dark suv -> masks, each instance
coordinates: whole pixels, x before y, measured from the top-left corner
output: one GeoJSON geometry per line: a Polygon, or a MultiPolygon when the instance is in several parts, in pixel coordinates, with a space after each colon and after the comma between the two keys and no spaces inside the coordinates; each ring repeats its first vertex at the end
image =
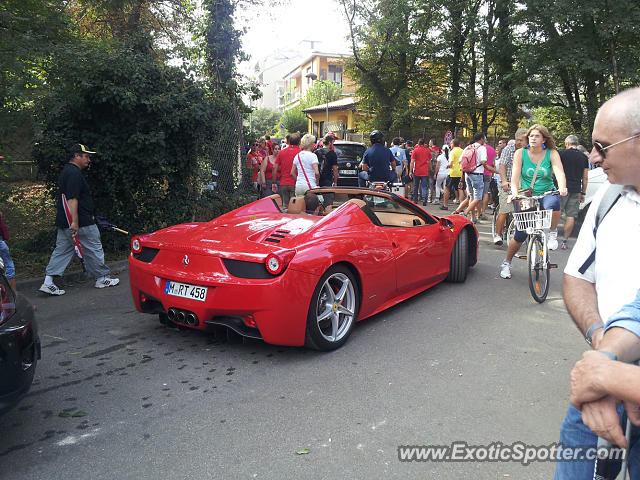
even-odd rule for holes
{"type": "Polygon", "coordinates": [[[338,186],[358,186],[358,167],[361,161],[366,148],[365,144],[357,142],[344,141],[340,140],[335,140],[334,145],[335,151],[337,155],[339,175],[338,186]]]}

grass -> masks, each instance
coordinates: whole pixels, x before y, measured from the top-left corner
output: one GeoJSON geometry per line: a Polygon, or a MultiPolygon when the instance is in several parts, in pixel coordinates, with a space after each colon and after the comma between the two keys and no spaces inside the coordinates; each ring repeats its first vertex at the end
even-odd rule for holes
{"type": "MultiPolygon", "coordinates": [[[[56,210],[54,201],[47,193],[44,183],[22,182],[0,184],[0,209],[4,216],[10,235],[10,240],[8,244],[16,269],[16,280],[21,280],[43,276],[56,240],[55,216],[56,210]]],[[[101,236],[105,255],[105,262],[111,262],[127,258],[129,251],[128,244],[122,241],[121,234],[110,232],[102,232],[101,236]]],[[[78,258],[74,257],[66,271],[80,270],[81,266],[78,258]]]]}

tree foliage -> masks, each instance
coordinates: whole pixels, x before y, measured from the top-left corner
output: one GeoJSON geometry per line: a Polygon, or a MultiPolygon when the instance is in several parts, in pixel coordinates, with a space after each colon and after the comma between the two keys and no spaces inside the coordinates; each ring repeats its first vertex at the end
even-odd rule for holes
{"type": "Polygon", "coordinates": [[[202,186],[199,179],[200,163],[207,152],[210,137],[209,130],[216,108],[215,100],[207,98],[205,89],[178,69],[158,63],[144,53],[127,46],[106,47],[90,43],[84,43],[59,55],[47,78],[53,92],[43,101],[40,111],[42,130],[38,140],[36,159],[52,190],[56,189],[57,176],[68,159],[64,152],[72,143],[83,142],[96,150],[88,175],[97,211],[112,217],[133,232],[145,231],[183,221],[191,217],[193,200],[198,196],[202,186]]]}
{"type": "Polygon", "coordinates": [[[342,86],[335,82],[330,81],[317,80],[313,84],[306,92],[305,96],[300,102],[302,109],[320,105],[337,100],[340,98],[342,91],[342,86]]]}

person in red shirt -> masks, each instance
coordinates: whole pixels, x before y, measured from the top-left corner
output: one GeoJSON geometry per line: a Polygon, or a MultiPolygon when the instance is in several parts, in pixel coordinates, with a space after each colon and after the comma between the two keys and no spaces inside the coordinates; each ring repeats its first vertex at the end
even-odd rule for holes
{"type": "MultiPolygon", "coordinates": [[[[301,138],[300,133],[293,133],[289,135],[289,147],[280,151],[276,158],[272,172],[272,178],[278,178],[278,171],[281,171],[280,182],[280,192],[284,208],[287,208],[290,198],[295,195],[295,190],[296,178],[292,177],[291,174],[294,158],[301,150],[299,146],[301,138]]],[[[275,182],[272,186],[272,191],[278,194],[278,188],[275,182]]]]}
{"type": "Polygon", "coordinates": [[[266,142],[268,155],[272,155],[274,152],[274,144],[271,140],[269,135],[267,135],[265,136],[265,140],[266,142]]]}
{"type": "Polygon", "coordinates": [[[411,155],[411,160],[410,175],[413,179],[413,202],[418,203],[418,193],[420,185],[424,207],[426,205],[427,195],[427,181],[429,173],[429,165],[432,158],[432,152],[424,144],[424,139],[419,139],[418,144],[414,149],[411,155]]]}
{"type": "Polygon", "coordinates": [[[250,151],[247,155],[246,159],[247,167],[250,171],[252,176],[252,181],[256,190],[258,187],[258,175],[260,167],[262,160],[262,156],[258,152],[258,142],[254,141],[251,145],[250,151]]]}

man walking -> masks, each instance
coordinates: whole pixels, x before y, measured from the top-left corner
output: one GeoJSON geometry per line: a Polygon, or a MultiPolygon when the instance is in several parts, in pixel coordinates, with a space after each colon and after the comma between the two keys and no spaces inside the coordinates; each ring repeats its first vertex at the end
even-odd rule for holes
{"type": "Polygon", "coordinates": [[[371,147],[364,152],[362,159],[362,170],[359,175],[359,186],[364,187],[367,181],[373,182],[378,181],[387,182],[394,181],[396,164],[395,159],[390,149],[384,146],[384,135],[378,130],[374,130],[370,135],[371,147]]]}
{"type": "Polygon", "coordinates": [[[575,219],[579,212],[579,205],[584,199],[588,180],[589,160],[586,156],[578,150],[579,141],[576,135],[568,135],[565,140],[565,149],[559,152],[560,157],[567,181],[568,195],[560,198],[562,212],[565,216],[564,233],[561,247],[562,251],[567,249],[567,240],[571,235],[574,225],[575,219]]]}
{"type": "Polygon", "coordinates": [[[510,188],[513,160],[514,155],[516,150],[524,147],[526,143],[526,137],[527,129],[521,128],[516,131],[515,136],[515,144],[505,146],[502,150],[499,162],[499,173],[501,184],[498,189],[498,201],[499,205],[498,216],[496,220],[496,234],[494,237],[494,245],[502,245],[503,242],[501,233],[505,225],[507,215],[513,212],[513,204],[506,202],[510,193],[510,188]]]}
{"type": "MultiPolygon", "coordinates": [[[[296,179],[292,177],[291,172],[295,156],[301,151],[299,145],[300,145],[301,133],[293,133],[288,135],[288,147],[280,151],[276,157],[272,171],[272,178],[278,178],[277,174],[279,170],[281,171],[280,184],[280,194],[282,198],[283,207],[287,209],[291,197],[295,195],[295,189],[296,179]]],[[[278,194],[278,186],[274,183],[272,186],[272,191],[278,194]]]]}
{"type": "MultiPolygon", "coordinates": [[[[589,345],[602,356],[628,363],[640,359],[640,330],[637,322],[617,320],[614,314],[633,301],[640,287],[640,256],[636,253],[640,238],[640,130],[640,87],[621,92],[605,103],[597,113],[592,135],[594,146],[590,159],[596,166],[602,166],[608,178],[594,198],[564,272],[563,295],[567,310],[589,345]],[[600,204],[610,205],[609,195],[616,192],[611,184],[622,186],[620,196],[614,195],[611,199],[617,199],[604,218],[601,213],[598,228],[594,230],[600,204]]],[[[564,447],[595,447],[599,436],[623,447],[626,443],[620,424],[621,407],[616,408],[619,400],[611,394],[580,403],[580,411],[571,405],[561,426],[560,441],[564,447]]],[[[594,460],[557,462],[555,480],[593,479],[594,460]]],[[[640,452],[637,441],[638,428],[634,427],[628,456],[631,478],[638,478],[640,467],[640,452]]],[[[628,412],[637,421],[637,405],[628,412]]]]}
{"type": "Polygon", "coordinates": [[[86,269],[96,280],[94,286],[100,288],[115,286],[119,283],[119,278],[109,278],[110,269],[104,264],[104,253],[101,242],[100,234],[93,215],[93,202],[89,185],[82,172],[90,166],[90,155],[95,153],[82,144],[75,144],[70,149],[70,159],[63,169],[58,180],[59,191],[56,204],[56,217],[55,224],[57,228],[56,246],[51,256],[46,272],[45,280],[39,290],[50,295],[62,295],[66,292],[58,288],[53,281],[53,277],[62,275],[74,255],[75,247],[74,237],[76,236],[82,248],[86,269]],[[66,197],[71,218],[71,224],[68,220],[62,195],[66,197]]]}
{"type": "Polygon", "coordinates": [[[407,160],[406,156],[405,149],[401,148],[401,140],[398,136],[392,139],[392,145],[393,145],[390,149],[396,162],[396,170],[397,178],[401,180],[403,170],[406,169],[407,160]]]}
{"type": "MultiPolygon", "coordinates": [[[[337,186],[339,175],[337,155],[335,152],[333,147],[335,138],[332,134],[327,134],[323,140],[324,147],[316,150],[316,155],[318,158],[320,169],[320,174],[319,185],[322,187],[328,187],[337,186]]],[[[334,193],[323,193],[323,207],[331,206],[335,195],[334,193]]]]}
{"type": "Polygon", "coordinates": [[[427,184],[432,153],[424,144],[424,139],[418,139],[418,144],[414,149],[411,155],[410,175],[413,179],[413,202],[417,204],[418,202],[418,195],[421,193],[424,207],[427,203],[427,184]]]}

